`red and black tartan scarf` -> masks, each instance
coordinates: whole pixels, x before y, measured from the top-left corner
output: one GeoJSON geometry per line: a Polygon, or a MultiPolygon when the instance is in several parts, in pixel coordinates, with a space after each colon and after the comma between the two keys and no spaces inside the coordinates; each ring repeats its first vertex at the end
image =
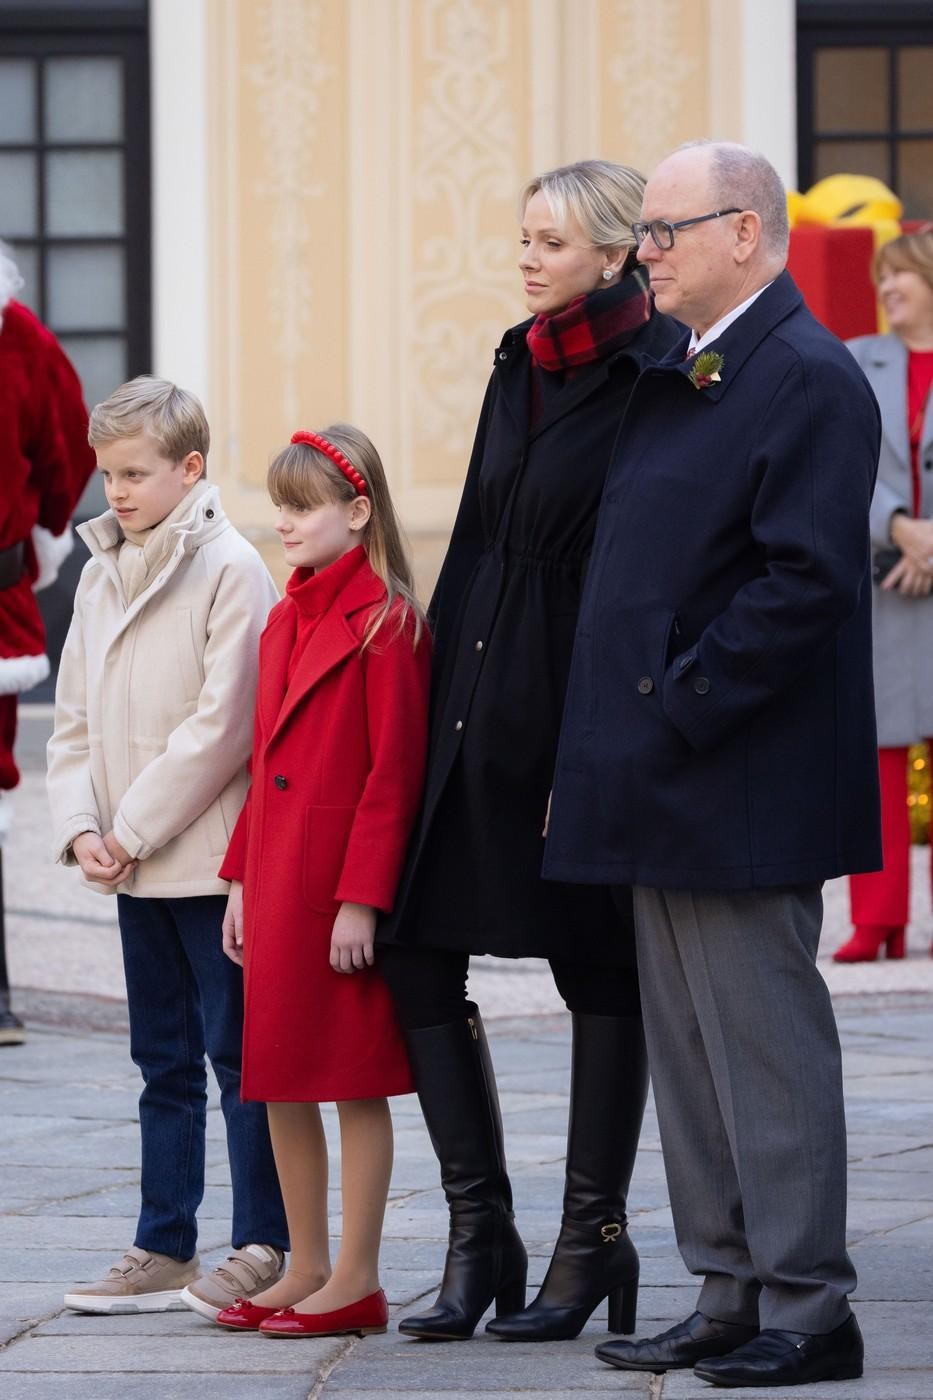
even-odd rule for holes
{"type": "Polygon", "coordinates": [[[626,345],[651,316],[651,301],[644,272],[640,268],[621,279],[619,283],[576,298],[562,311],[550,315],[540,314],[527,332],[527,343],[535,364],[548,371],[568,370],[604,358],[626,345]]]}

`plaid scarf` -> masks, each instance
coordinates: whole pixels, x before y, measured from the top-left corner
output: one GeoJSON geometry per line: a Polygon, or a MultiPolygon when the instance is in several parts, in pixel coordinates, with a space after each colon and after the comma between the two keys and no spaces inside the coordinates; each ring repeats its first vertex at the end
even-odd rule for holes
{"type": "Polygon", "coordinates": [[[619,283],[576,298],[562,311],[550,315],[540,314],[527,332],[527,343],[535,364],[548,371],[572,369],[606,357],[624,346],[651,317],[651,303],[644,272],[640,268],[621,279],[619,283]]]}

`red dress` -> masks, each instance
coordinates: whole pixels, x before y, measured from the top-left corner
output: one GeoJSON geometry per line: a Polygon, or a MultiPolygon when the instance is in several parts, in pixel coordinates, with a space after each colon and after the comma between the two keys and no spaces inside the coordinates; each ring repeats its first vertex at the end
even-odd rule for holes
{"type": "Polygon", "coordinates": [[[243,1099],[295,1102],[326,1102],[403,1094],[413,1089],[407,1055],[388,991],[376,967],[345,975],[330,968],[329,949],[335,915],[344,900],[390,910],[421,793],[426,752],[430,646],[426,634],[413,650],[410,623],[399,634],[391,618],[368,648],[359,649],[372,613],[385,600],[385,590],[360,546],[318,574],[296,569],[283,600],[273,609],[261,640],[251,789],[219,874],[244,882],[245,1017],[242,1086],[243,1099]]]}
{"type": "Polygon", "coordinates": [[[44,629],[33,588],[39,570],[30,535],[37,524],[58,537],[67,529],[72,512],[95,465],[95,456],[87,442],[87,414],[78,377],[52,333],[24,306],[12,299],[3,307],[0,331],[0,551],[24,544],[24,570],[17,582],[0,590],[0,790],[16,787],[19,777],[13,756],[16,721],[16,694],[31,688],[48,674],[44,629]]]}

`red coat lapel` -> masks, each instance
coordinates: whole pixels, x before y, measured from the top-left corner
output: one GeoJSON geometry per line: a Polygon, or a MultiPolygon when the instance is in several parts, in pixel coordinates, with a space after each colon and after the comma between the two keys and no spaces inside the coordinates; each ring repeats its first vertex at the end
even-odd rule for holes
{"type": "MultiPolygon", "coordinates": [[[[309,693],[326,675],[351,655],[359,651],[364,628],[354,629],[349,620],[354,614],[377,605],[385,599],[386,588],[364,558],[360,568],[354,573],[321,620],[310,643],[304,651],[278,710],[266,732],[270,739],[276,736],[309,693]]],[[[279,683],[276,693],[280,698],[284,692],[288,663],[296,633],[295,605],[289,601],[283,613],[288,612],[288,626],[281,628],[282,642],[276,641],[274,656],[275,673],[269,675],[269,681],[279,683]]]]}

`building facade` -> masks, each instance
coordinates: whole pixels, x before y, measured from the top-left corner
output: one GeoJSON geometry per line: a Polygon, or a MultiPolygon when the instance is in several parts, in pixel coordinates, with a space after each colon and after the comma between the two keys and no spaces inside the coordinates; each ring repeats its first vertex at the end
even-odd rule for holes
{"type": "Polygon", "coordinates": [[[933,67],[933,22],[928,5],[788,0],[414,0],[33,0],[27,5],[0,0],[0,234],[13,244],[27,280],[24,296],[65,341],[93,402],[127,375],[151,369],[201,393],[212,423],[211,477],[221,485],[228,511],[278,566],[263,480],[269,456],[297,428],[346,418],[368,431],[380,450],[417,558],[421,591],[427,595],[455,511],[483,389],[502,330],[524,316],[517,270],[516,194],[531,173],[595,154],[648,169],[683,140],[705,136],[743,141],[767,153],[790,186],[838,167],[899,176],[918,205],[933,197],[933,88],[919,77],[933,67]]]}

